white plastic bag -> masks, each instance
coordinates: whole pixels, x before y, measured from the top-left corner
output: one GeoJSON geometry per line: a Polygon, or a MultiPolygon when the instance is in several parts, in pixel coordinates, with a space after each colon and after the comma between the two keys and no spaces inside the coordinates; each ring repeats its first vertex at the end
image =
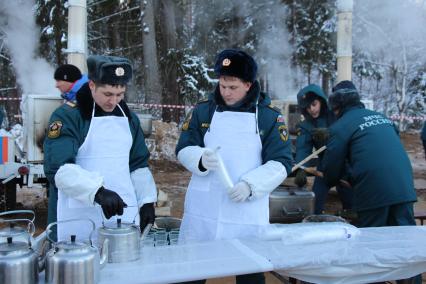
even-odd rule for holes
{"type": "Polygon", "coordinates": [[[329,242],[332,241],[354,239],[360,234],[360,230],[354,226],[346,223],[336,222],[325,222],[321,223],[306,223],[284,224],[272,224],[266,227],[261,234],[260,238],[264,240],[276,240],[281,239],[285,245],[303,244],[329,242]]]}
{"type": "Polygon", "coordinates": [[[220,148],[221,147],[217,147],[214,151],[216,155],[219,162],[219,167],[217,170],[217,172],[222,183],[227,189],[229,189],[233,188],[234,185],[231,178],[230,177],[222,158],[218,151],[220,148]]]}

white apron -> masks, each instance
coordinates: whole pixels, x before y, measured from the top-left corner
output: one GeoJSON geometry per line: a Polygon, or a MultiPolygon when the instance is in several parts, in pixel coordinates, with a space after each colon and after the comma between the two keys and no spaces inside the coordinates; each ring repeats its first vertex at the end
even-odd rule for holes
{"type": "MultiPolygon", "coordinates": [[[[212,171],[205,176],[192,175],[185,200],[184,216],[182,222],[180,234],[180,243],[195,242],[220,239],[241,238],[256,236],[261,228],[269,223],[269,195],[253,201],[237,202],[230,200],[226,189],[222,184],[216,172],[212,171]]],[[[205,134],[204,141],[206,147],[212,149],[220,146],[219,152],[235,186],[242,175],[256,168],[262,164],[261,154],[262,148],[260,137],[257,132],[257,125],[255,114],[242,112],[214,112],[209,131],[205,134]]]]}
{"type": "MultiPolygon", "coordinates": [[[[89,171],[95,171],[100,173],[104,179],[104,187],[110,190],[116,191],[128,206],[124,211],[123,215],[119,217],[125,222],[132,222],[136,218],[136,224],[139,224],[139,218],[136,195],[130,176],[129,163],[129,155],[133,140],[130,130],[128,119],[119,105],[124,117],[110,116],[94,117],[94,107],[93,109],[91,123],[85,140],[78,151],[76,159],[76,164],[89,171]]],[[[112,222],[116,222],[117,216],[114,216],[108,220],[104,217],[100,205],[89,206],[73,198],[69,197],[58,190],[58,196],[57,217],[58,221],[63,220],[81,218],[90,218],[95,222],[97,228],[102,225],[102,220],[106,223],[112,222]]],[[[87,240],[92,226],[87,222],[75,222],[58,224],[58,240],[69,240],[72,234],[77,235],[77,240],[87,240]]],[[[98,238],[96,230],[93,236],[94,241],[98,238]]]]}

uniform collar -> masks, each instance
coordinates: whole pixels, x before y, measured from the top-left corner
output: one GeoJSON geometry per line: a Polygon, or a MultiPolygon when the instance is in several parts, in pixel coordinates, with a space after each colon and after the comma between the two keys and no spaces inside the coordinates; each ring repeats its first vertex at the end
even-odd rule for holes
{"type": "Polygon", "coordinates": [[[224,101],[220,93],[219,85],[217,85],[215,91],[213,95],[213,101],[218,105],[218,110],[223,111],[250,111],[254,110],[258,101],[260,97],[260,85],[258,81],[255,81],[251,86],[243,100],[232,106],[227,106],[224,101]]]}

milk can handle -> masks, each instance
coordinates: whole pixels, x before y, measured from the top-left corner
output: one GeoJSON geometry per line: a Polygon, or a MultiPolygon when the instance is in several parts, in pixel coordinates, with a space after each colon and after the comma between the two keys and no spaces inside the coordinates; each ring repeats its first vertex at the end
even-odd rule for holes
{"type": "MultiPolygon", "coordinates": [[[[33,222],[29,219],[0,219],[0,222],[7,223],[18,222],[23,221],[28,222],[27,227],[28,236],[28,240],[29,242],[31,241],[31,237],[34,235],[35,231],[35,226],[33,222]]],[[[2,238],[1,234],[0,235],[2,238]]]]}
{"type": "Polygon", "coordinates": [[[46,236],[48,240],[52,243],[57,243],[49,237],[49,236],[51,232],[50,228],[55,225],[56,225],[60,223],[66,223],[80,221],[89,221],[92,225],[92,230],[89,235],[90,246],[91,244],[92,246],[92,236],[95,230],[96,226],[94,221],[88,218],[84,218],[86,219],[71,219],[63,220],[51,223],[47,226],[46,231],[46,236]]]}
{"type": "MultiPolygon", "coordinates": [[[[103,213],[103,210],[100,210],[100,214],[102,219],[102,226],[105,226],[105,220],[104,216],[105,217],[103,213]]],[[[134,217],[132,223],[134,224],[136,223],[136,219],[139,213],[139,210],[137,210],[137,212],[134,217]]],[[[135,206],[131,205],[132,206],[127,206],[123,208],[123,210],[127,208],[137,207],[139,206],[135,206]]],[[[101,208],[100,204],[99,206],[98,204],[97,206],[101,208]]]]}
{"type": "MultiPolygon", "coordinates": [[[[8,211],[0,213],[0,216],[10,215],[17,214],[26,214],[24,213],[32,214],[33,218],[29,220],[33,223],[34,223],[35,218],[35,214],[34,211],[30,210],[11,210],[13,211],[8,211]]],[[[1,221],[3,219],[1,218],[0,218],[1,221]]],[[[27,220],[29,219],[24,219],[27,220]]]]}

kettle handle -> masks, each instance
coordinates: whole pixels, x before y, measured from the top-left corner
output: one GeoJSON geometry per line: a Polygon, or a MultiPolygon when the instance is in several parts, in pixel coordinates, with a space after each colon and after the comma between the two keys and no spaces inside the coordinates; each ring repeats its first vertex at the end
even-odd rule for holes
{"type": "MultiPolygon", "coordinates": [[[[106,215],[103,214],[103,210],[98,210],[100,211],[100,215],[102,219],[102,225],[105,226],[105,220],[104,216],[106,215]]],[[[139,210],[135,210],[137,211],[133,219],[132,223],[134,224],[136,223],[136,219],[139,213],[139,210]]],[[[139,206],[129,205],[131,206],[127,206],[123,208],[123,210],[127,208],[137,207],[139,206]]],[[[97,204],[96,207],[97,205],[100,209],[101,207],[101,206],[97,204]]]]}
{"type": "Polygon", "coordinates": [[[47,239],[52,243],[57,243],[49,237],[49,236],[51,232],[50,228],[55,225],[62,223],[66,223],[80,221],[89,221],[92,225],[92,229],[89,235],[90,246],[91,245],[93,245],[92,238],[92,236],[94,232],[96,227],[95,223],[92,219],[86,218],[82,219],[71,219],[63,220],[51,223],[46,227],[46,231],[45,231],[47,239]]]}
{"type": "MultiPolygon", "coordinates": [[[[26,214],[24,213],[32,214],[32,219],[24,219],[27,220],[32,220],[30,221],[34,223],[35,217],[35,212],[31,210],[11,210],[13,211],[8,211],[0,213],[0,216],[10,215],[19,214],[26,214]]],[[[3,219],[1,218],[0,218],[1,221],[3,219]]]]}
{"type": "MultiPolygon", "coordinates": [[[[6,223],[19,222],[23,221],[28,222],[27,227],[28,238],[28,242],[31,243],[31,237],[34,235],[35,231],[35,227],[34,222],[29,219],[1,219],[0,217],[0,223],[6,223]]],[[[0,232],[0,237],[5,237],[1,234],[0,232]]],[[[7,236],[11,236],[9,235],[4,235],[7,236]]]]}

